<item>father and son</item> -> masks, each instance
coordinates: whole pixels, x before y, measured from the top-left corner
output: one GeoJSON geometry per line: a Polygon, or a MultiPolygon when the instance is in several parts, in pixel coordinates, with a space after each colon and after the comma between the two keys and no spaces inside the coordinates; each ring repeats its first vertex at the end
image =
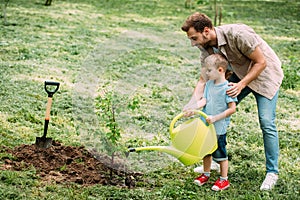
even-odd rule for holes
{"type": "Polygon", "coordinates": [[[220,178],[212,185],[212,190],[217,191],[226,189],[231,186],[228,177],[228,158],[226,148],[226,130],[230,121],[230,117],[236,110],[236,106],[243,98],[252,93],[256,99],[259,121],[263,136],[264,149],[266,162],[266,176],[259,190],[271,190],[275,185],[278,179],[278,172],[279,143],[278,132],[275,124],[276,112],[276,106],[279,89],[283,79],[283,72],[279,58],[268,44],[248,26],[243,24],[231,24],[214,27],[210,18],[206,15],[202,13],[196,12],[188,17],[181,28],[185,32],[192,45],[200,49],[201,73],[200,78],[195,88],[192,96],[188,104],[184,106],[183,110],[188,117],[193,114],[192,110],[203,108],[203,111],[209,116],[206,119],[207,123],[213,123],[217,132],[218,144],[218,148],[212,155],[208,155],[203,158],[203,166],[199,168],[195,168],[194,172],[202,172],[193,182],[200,186],[208,182],[213,161],[217,162],[220,168],[220,178]]]}

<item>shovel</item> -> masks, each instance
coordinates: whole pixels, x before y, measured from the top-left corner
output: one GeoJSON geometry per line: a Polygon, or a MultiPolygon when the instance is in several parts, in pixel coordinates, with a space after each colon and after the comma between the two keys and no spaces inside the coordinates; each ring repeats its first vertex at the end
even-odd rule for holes
{"type": "Polygon", "coordinates": [[[54,94],[59,88],[60,83],[58,82],[45,81],[45,90],[48,94],[48,99],[46,109],[45,121],[44,128],[44,132],[42,137],[36,137],[36,141],[35,145],[40,148],[47,148],[51,146],[52,144],[52,138],[46,138],[48,127],[49,122],[50,118],[50,113],[52,102],[52,98],[54,94]]]}

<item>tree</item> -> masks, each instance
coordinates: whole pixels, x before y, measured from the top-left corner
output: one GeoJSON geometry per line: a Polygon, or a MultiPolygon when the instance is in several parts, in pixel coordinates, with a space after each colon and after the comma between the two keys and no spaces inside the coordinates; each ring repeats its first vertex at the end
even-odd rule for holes
{"type": "Polygon", "coordinates": [[[3,12],[3,16],[2,16],[4,19],[4,25],[7,25],[8,24],[7,21],[6,13],[8,4],[9,2],[9,0],[3,0],[3,6],[2,4],[3,10],[2,8],[3,12]]]}
{"type": "Polygon", "coordinates": [[[220,26],[221,25],[222,17],[222,6],[220,5],[218,5],[218,0],[214,0],[214,7],[215,11],[214,22],[215,27],[217,24],[217,19],[219,19],[218,25],[220,26]]]}
{"type": "MultiPolygon", "coordinates": [[[[215,26],[220,25],[221,25],[222,17],[222,7],[221,2],[224,0],[214,0],[213,3],[214,11],[215,9],[214,24],[215,26]],[[218,19],[218,24],[217,22],[218,19]]],[[[193,0],[185,0],[185,8],[192,8],[193,6],[193,0]]],[[[213,1],[211,0],[198,0],[197,3],[198,4],[209,4],[213,1]]]]}
{"type": "Polygon", "coordinates": [[[46,0],[45,5],[46,6],[50,6],[52,2],[52,0],[46,0]]]}

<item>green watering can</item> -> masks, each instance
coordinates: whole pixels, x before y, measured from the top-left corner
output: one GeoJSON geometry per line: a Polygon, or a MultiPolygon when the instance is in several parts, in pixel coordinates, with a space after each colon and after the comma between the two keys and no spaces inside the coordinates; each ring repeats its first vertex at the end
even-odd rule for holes
{"type": "MultiPolygon", "coordinates": [[[[174,128],[174,126],[178,119],[182,118],[185,113],[181,113],[175,117],[170,124],[170,132],[171,146],[151,146],[132,148],[129,149],[129,152],[135,152],[147,150],[151,150],[163,152],[171,155],[176,158],[185,165],[191,165],[196,163],[203,159],[203,157],[214,152],[217,148],[217,137],[214,126],[213,124],[207,124],[202,121],[199,117],[193,118],[186,121],[174,128]]],[[[201,111],[193,110],[194,113],[200,115],[205,118],[207,118],[207,115],[201,111]]]]}

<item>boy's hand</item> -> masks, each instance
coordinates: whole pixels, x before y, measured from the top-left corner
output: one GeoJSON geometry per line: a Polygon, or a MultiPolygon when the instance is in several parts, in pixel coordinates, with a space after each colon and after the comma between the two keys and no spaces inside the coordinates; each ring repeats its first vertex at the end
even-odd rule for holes
{"type": "Polygon", "coordinates": [[[209,116],[206,118],[206,122],[210,124],[214,123],[216,121],[214,116],[209,116]]]}
{"type": "Polygon", "coordinates": [[[185,105],[183,109],[184,115],[184,117],[189,117],[195,114],[193,111],[190,110],[196,110],[198,108],[197,105],[197,101],[193,101],[195,102],[190,102],[186,105],[185,105]]]}
{"type": "Polygon", "coordinates": [[[184,110],[184,115],[183,116],[185,117],[189,117],[195,114],[193,111],[189,110],[185,111],[184,110]]]}

